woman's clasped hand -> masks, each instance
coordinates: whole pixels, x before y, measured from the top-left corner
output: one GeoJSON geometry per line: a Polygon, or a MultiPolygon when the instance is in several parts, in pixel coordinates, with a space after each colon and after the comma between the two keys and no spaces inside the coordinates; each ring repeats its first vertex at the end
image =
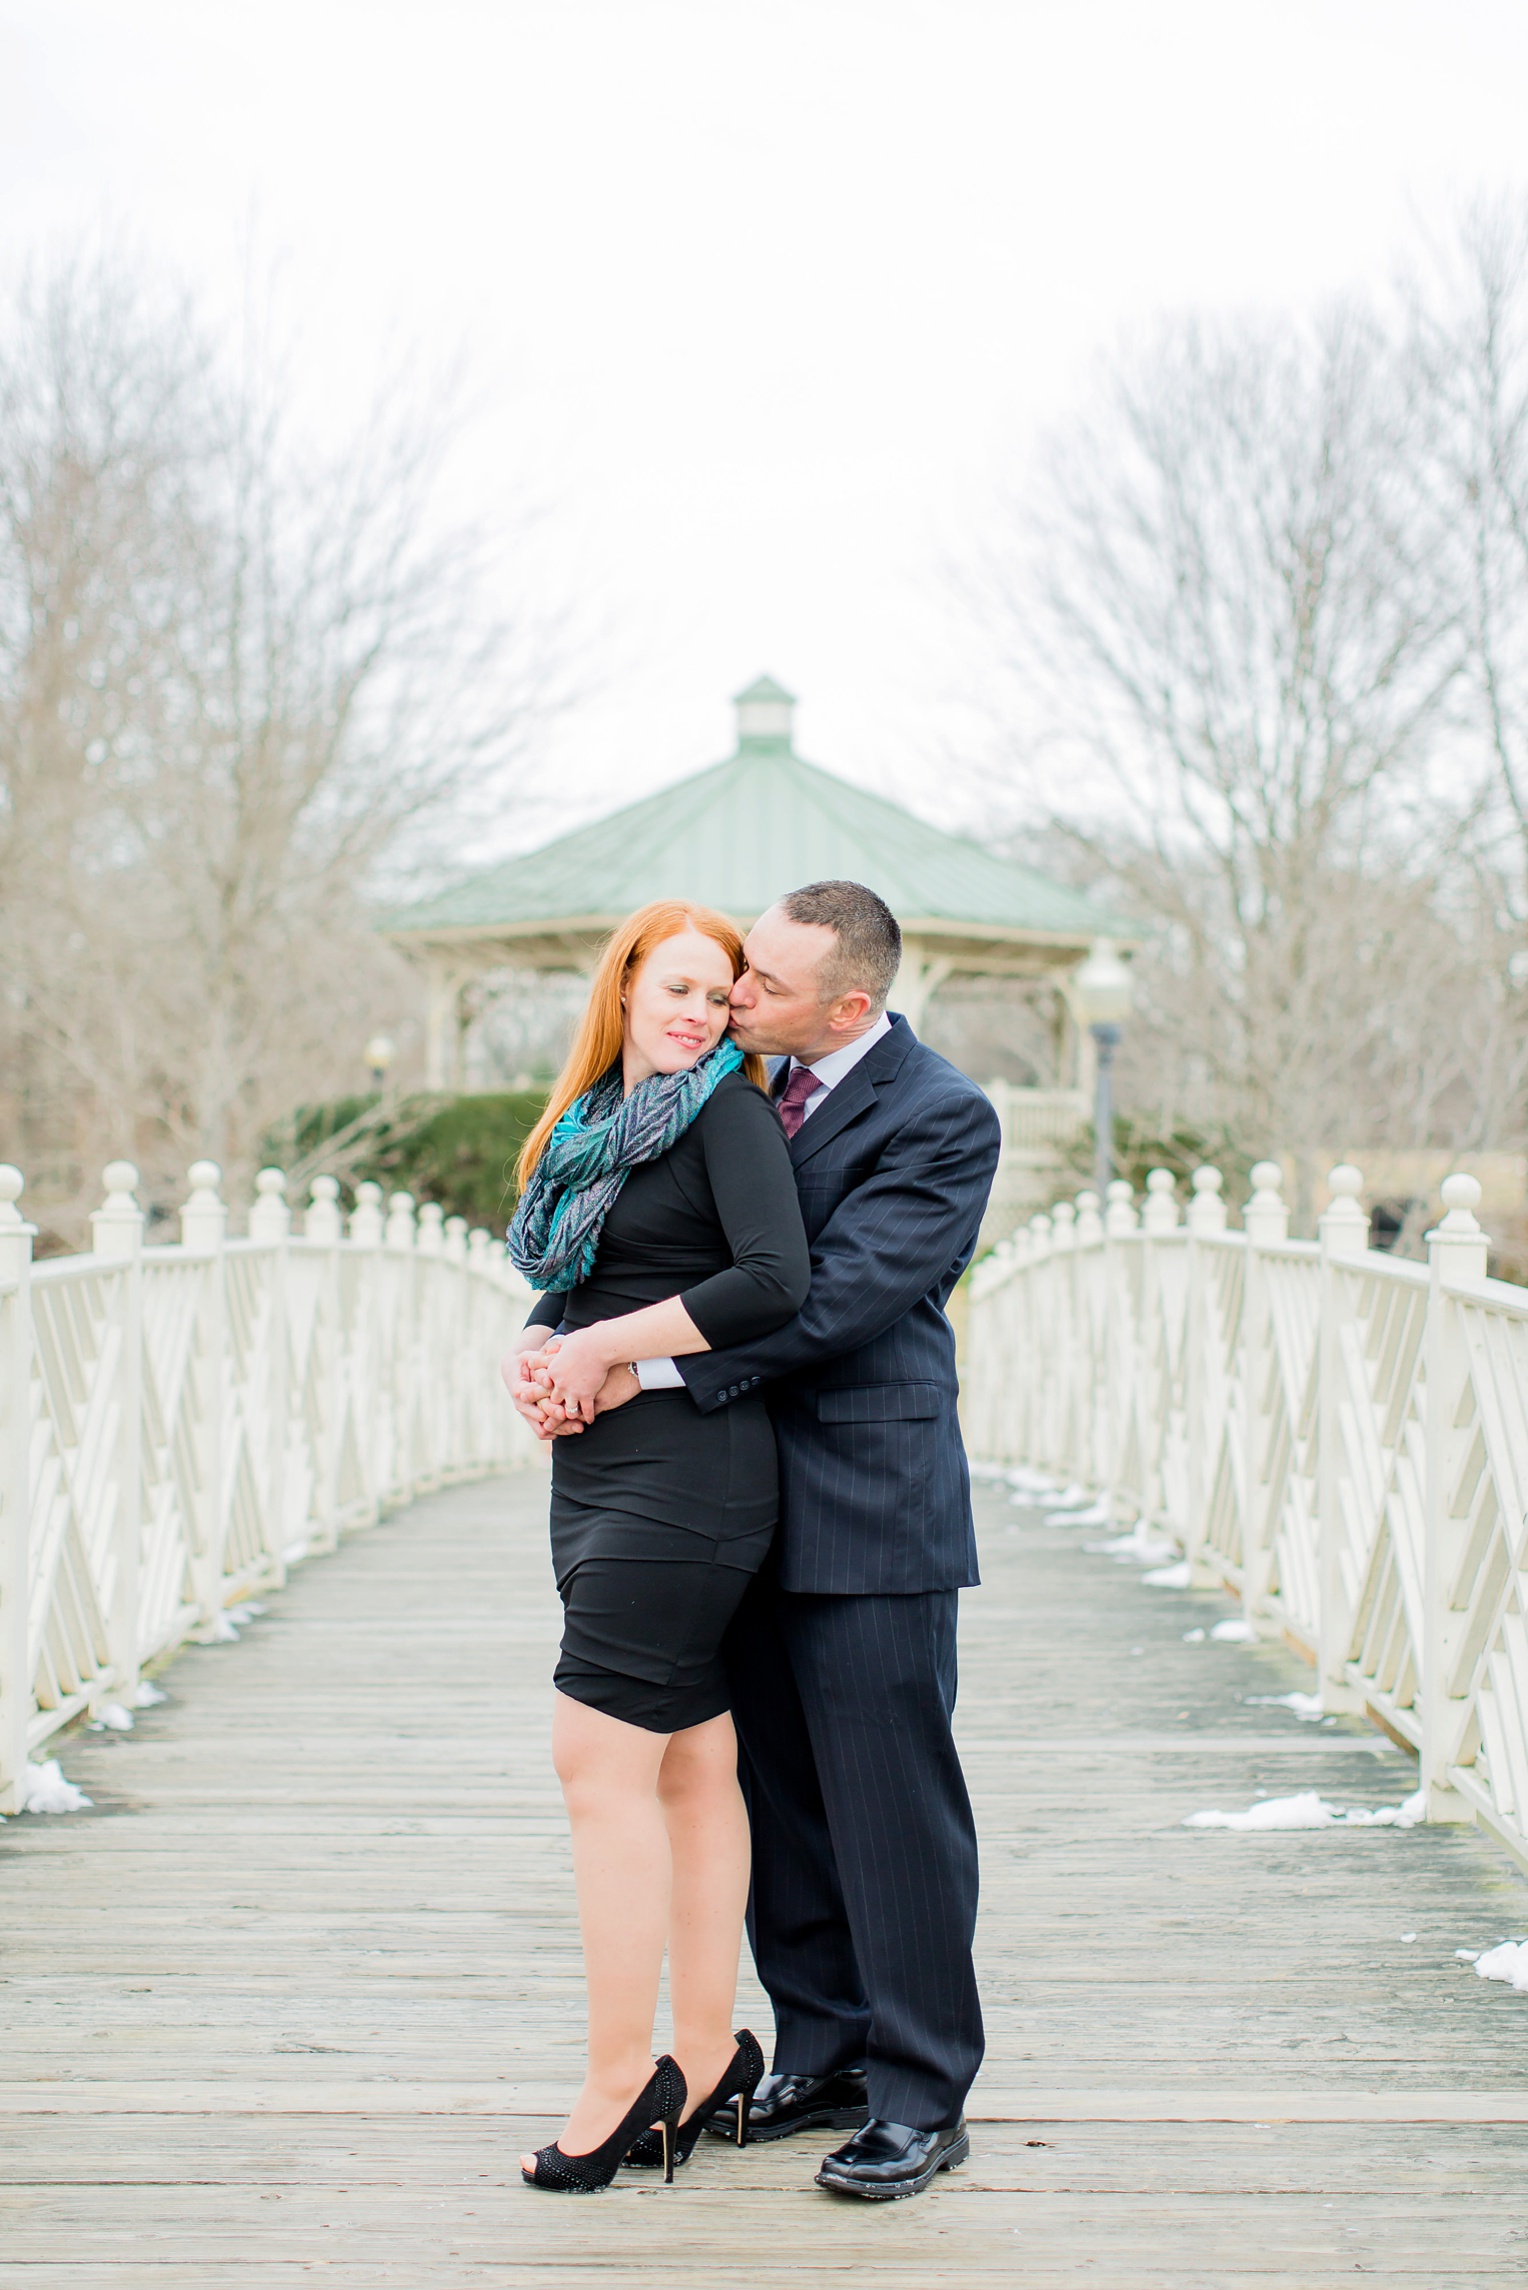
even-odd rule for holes
{"type": "Polygon", "coordinates": [[[600,1404],[618,1404],[639,1388],[627,1362],[611,1361],[597,1325],[559,1337],[552,1337],[541,1350],[520,1355],[515,1365],[537,1415],[543,1437],[555,1436],[560,1431],[579,1430],[594,1418],[600,1404]]]}

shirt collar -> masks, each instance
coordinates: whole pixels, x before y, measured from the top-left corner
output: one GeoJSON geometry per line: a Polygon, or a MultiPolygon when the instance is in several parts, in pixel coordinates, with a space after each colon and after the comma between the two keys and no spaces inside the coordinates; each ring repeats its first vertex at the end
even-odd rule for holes
{"type": "MultiPolygon", "coordinates": [[[[891,1021],[884,1009],[870,1028],[842,1048],[831,1052],[811,1063],[810,1070],[824,1090],[829,1090],[842,1081],[853,1068],[891,1029],[891,1021]]],[[[790,1070],[794,1072],[804,1061],[792,1057],[790,1070]]]]}

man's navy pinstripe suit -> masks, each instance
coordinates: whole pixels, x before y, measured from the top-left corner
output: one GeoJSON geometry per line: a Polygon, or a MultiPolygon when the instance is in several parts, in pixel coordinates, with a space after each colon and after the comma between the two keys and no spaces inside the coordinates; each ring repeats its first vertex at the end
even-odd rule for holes
{"type": "Polygon", "coordinates": [[[778,2072],[815,2073],[865,2063],[870,2114],[927,2130],[956,2119],[983,2054],[982,2026],[971,1955],[978,1887],[975,1825],[949,1727],[955,1699],[957,1591],[978,1581],[967,1468],[957,1421],[954,1340],[943,1306],[972,1255],[999,1153],[999,1123],[989,1100],[898,1019],[801,1127],[791,1147],[812,1255],[812,1290],[800,1314],[774,1334],[742,1348],[685,1357],[677,1364],[694,1399],[707,1412],[766,1384],[781,1454],[781,1520],[774,1551],[735,1620],[726,1647],[755,1854],[748,1923],[756,1964],[776,2011],[778,2072]]]}

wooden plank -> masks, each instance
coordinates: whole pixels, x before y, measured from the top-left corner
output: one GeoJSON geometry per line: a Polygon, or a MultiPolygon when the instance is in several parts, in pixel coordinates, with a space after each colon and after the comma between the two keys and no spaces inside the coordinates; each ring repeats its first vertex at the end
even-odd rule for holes
{"type": "MultiPolygon", "coordinates": [[[[0,2119],[22,2116],[279,2116],[300,2123],[312,2116],[401,2117],[462,2116],[554,2121],[568,2089],[564,2084],[348,2083],[330,2079],[314,2084],[305,2071],[295,2071],[292,2083],[259,2083],[242,2076],[234,2083],[151,2080],[54,2083],[41,2076],[31,2082],[0,2084],[0,2119]]],[[[1374,2091],[1281,2089],[1188,2091],[994,2090],[982,2082],[968,2110],[968,2121],[985,2124],[1110,2123],[1267,2123],[1406,2125],[1451,2124],[1528,2125],[1528,2092],[1374,2091]]]]}

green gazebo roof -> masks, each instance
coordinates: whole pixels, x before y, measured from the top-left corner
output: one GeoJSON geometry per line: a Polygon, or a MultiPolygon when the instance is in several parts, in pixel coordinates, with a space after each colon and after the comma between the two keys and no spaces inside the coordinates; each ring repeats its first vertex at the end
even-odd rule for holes
{"type": "Polygon", "coordinates": [[[1100,936],[1132,938],[1133,927],[1033,869],[996,857],[975,842],[931,826],[896,805],[802,760],[792,749],[790,693],[765,677],[738,696],[738,748],[731,758],[533,851],[482,870],[388,917],[383,929],[402,943],[529,938],[609,927],[636,907],[659,897],[677,897],[716,907],[744,923],[752,920],[786,890],[813,880],[848,877],[866,882],[883,896],[905,928],[948,936],[1079,944],[1100,936]]]}

